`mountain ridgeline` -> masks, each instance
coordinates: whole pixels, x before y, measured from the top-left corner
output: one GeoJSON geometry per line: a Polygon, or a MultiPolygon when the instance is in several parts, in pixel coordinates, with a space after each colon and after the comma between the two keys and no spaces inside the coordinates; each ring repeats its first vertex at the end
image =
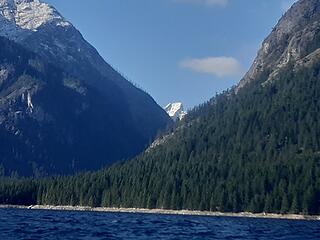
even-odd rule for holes
{"type": "Polygon", "coordinates": [[[206,103],[189,112],[177,126],[165,135],[158,145],[151,148],[132,160],[114,165],[101,171],[73,176],[38,180],[28,179],[3,179],[0,184],[0,204],[24,204],[83,205],[113,207],[129,207],[202,210],[236,212],[245,211],[260,212],[320,214],[320,94],[320,2],[315,0],[300,0],[285,14],[263,45],[253,66],[239,85],[216,96],[206,103]],[[286,32],[288,26],[292,27],[286,32]]]}
{"type": "Polygon", "coordinates": [[[171,121],[169,117],[161,107],[146,93],[132,85],[104,61],[93,47],[85,41],[81,34],[51,6],[38,0],[0,0],[0,34],[1,38],[0,57],[0,167],[6,175],[35,176],[43,176],[57,174],[71,174],[81,171],[96,170],[118,161],[131,158],[143,151],[161,129],[165,128],[171,121]]]}

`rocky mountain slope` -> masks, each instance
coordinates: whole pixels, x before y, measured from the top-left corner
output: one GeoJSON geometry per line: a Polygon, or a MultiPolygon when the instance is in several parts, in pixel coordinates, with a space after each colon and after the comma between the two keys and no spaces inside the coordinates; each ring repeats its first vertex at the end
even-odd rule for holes
{"type": "Polygon", "coordinates": [[[0,61],[0,127],[2,142],[7,142],[0,147],[2,152],[0,163],[5,169],[6,175],[16,171],[21,175],[67,174],[83,170],[92,170],[100,168],[116,161],[132,157],[140,152],[149,144],[160,129],[165,128],[171,121],[165,111],[146,93],[131,84],[105,62],[95,49],[85,40],[80,33],[51,6],[38,0],[0,0],[0,36],[3,36],[2,41],[0,61]]]}
{"type": "Polygon", "coordinates": [[[294,69],[310,64],[314,61],[317,61],[320,57],[319,45],[320,39],[320,1],[316,0],[305,0],[296,2],[294,5],[280,20],[271,33],[265,40],[251,68],[241,81],[237,87],[237,91],[241,88],[250,83],[259,80],[263,85],[276,79],[281,70],[289,66],[294,69]]]}

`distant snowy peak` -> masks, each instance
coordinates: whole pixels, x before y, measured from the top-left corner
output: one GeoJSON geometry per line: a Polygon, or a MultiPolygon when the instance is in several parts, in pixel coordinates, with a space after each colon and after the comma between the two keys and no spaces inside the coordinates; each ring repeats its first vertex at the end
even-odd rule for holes
{"type": "Polygon", "coordinates": [[[181,102],[178,102],[174,103],[170,103],[164,108],[165,110],[168,114],[174,121],[183,119],[183,117],[188,113],[184,111],[184,109],[183,104],[181,102]]]}
{"type": "Polygon", "coordinates": [[[9,28],[9,32],[13,32],[12,25],[16,25],[17,28],[16,31],[28,30],[35,31],[41,26],[49,22],[54,22],[58,26],[67,26],[72,25],[62,17],[55,8],[49,5],[38,0],[0,0],[0,15],[8,21],[4,21],[4,19],[0,19],[0,23],[1,35],[3,35],[3,31],[5,27],[9,28]],[[8,26],[3,26],[4,23],[8,26]]]}

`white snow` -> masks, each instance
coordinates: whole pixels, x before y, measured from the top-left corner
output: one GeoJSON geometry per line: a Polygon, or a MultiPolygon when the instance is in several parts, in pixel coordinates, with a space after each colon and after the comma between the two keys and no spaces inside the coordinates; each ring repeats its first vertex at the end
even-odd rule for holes
{"type": "Polygon", "coordinates": [[[59,14],[55,8],[49,5],[38,0],[0,0],[0,35],[8,37],[12,39],[16,38],[24,32],[23,30],[33,31],[33,32],[37,31],[39,27],[49,22],[54,22],[58,26],[66,27],[72,25],[67,21],[59,14]]]}
{"type": "Polygon", "coordinates": [[[34,107],[33,105],[31,96],[29,92],[28,91],[27,100],[27,104],[28,108],[32,113],[32,111],[34,107]]]}
{"type": "Polygon", "coordinates": [[[179,119],[179,120],[183,119],[183,117],[187,114],[184,110],[183,105],[181,102],[176,102],[174,103],[170,103],[164,108],[165,110],[171,118],[175,121],[179,119]]]}

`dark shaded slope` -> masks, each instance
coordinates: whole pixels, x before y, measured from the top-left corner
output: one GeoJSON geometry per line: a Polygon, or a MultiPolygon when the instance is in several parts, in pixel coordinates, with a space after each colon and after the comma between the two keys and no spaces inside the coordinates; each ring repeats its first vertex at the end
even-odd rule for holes
{"type": "MultiPolygon", "coordinates": [[[[171,123],[171,120],[166,113],[154,100],[151,96],[128,81],[108,64],[99,54],[96,49],[87,42],[76,28],[71,25],[63,27],[58,25],[53,21],[43,25],[35,32],[33,32],[18,42],[24,46],[37,54],[47,61],[57,66],[64,71],[74,76],[83,83],[89,85],[101,94],[107,97],[115,96],[118,93],[113,93],[109,86],[113,85],[117,87],[117,92],[121,92],[122,101],[126,101],[126,107],[121,110],[126,113],[128,120],[131,120],[143,139],[144,145],[149,144],[159,131],[163,130],[167,125],[171,123]]],[[[115,97],[112,103],[115,109],[118,103],[118,97],[115,97]]]]}
{"type": "Polygon", "coordinates": [[[7,53],[3,46],[3,55],[1,56],[0,83],[5,82],[2,86],[0,95],[1,107],[7,111],[2,114],[1,119],[4,128],[12,134],[13,140],[7,146],[1,161],[6,165],[10,162],[10,168],[6,169],[7,175],[16,168],[21,168],[21,164],[14,165],[17,158],[37,170],[18,171],[23,175],[32,173],[59,174],[72,173],[82,170],[95,170],[116,161],[131,158],[142,152],[161,130],[171,123],[171,119],[161,107],[146,93],[129,82],[110,66],[99,54],[96,49],[87,42],[76,28],[69,22],[65,20],[55,8],[41,1],[28,0],[24,1],[2,0],[0,4],[0,35],[10,39],[37,55],[36,60],[23,56],[28,51],[20,52],[15,50],[7,53]],[[21,62],[22,66],[16,66],[14,62],[6,62],[7,54],[11,54],[13,58],[22,55],[21,62]],[[16,67],[24,68],[32,72],[17,71],[16,67]],[[15,134],[19,135],[21,131],[27,139],[18,138],[15,134]],[[32,152],[28,155],[23,149],[25,148],[32,152]],[[23,105],[22,109],[18,108],[19,103],[23,105]],[[40,170],[44,164],[46,170],[40,170]],[[23,141],[22,146],[18,141],[23,141]]]}
{"type": "MultiPolygon", "coordinates": [[[[111,81],[104,83],[104,87],[109,91],[108,95],[104,94],[87,84],[51,65],[42,60],[36,55],[8,40],[1,38],[0,59],[0,127],[1,131],[0,138],[1,165],[5,168],[5,174],[16,172],[20,175],[37,175],[73,173],[78,171],[98,169],[117,160],[122,160],[133,156],[141,152],[150,140],[135,124],[131,115],[124,110],[128,108],[128,104],[121,90],[111,81]]],[[[100,77],[97,73],[96,79],[100,77]]]]}

